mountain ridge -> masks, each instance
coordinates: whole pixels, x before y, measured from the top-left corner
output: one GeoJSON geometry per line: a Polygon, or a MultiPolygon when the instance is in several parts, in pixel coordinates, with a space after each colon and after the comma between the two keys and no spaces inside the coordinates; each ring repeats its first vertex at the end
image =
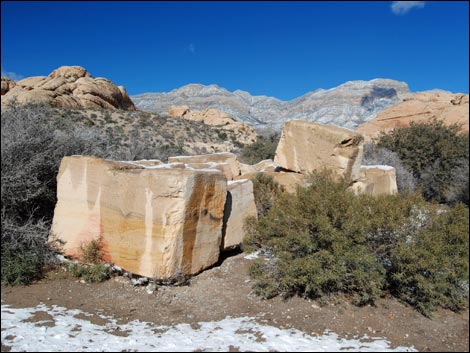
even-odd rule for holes
{"type": "Polygon", "coordinates": [[[196,83],[191,83],[167,92],[149,92],[130,96],[137,108],[145,111],[166,114],[170,106],[187,105],[191,109],[200,110],[214,108],[231,115],[236,119],[252,125],[256,129],[268,128],[279,131],[287,120],[299,119],[327,124],[331,124],[353,129],[359,125],[374,118],[378,112],[401,101],[411,93],[406,83],[390,79],[377,78],[369,81],[362,80],[348,81],[338,86],[327,89],[319,88],[287,101],[275,97],[263,95],[252,95],[248,92],[238,89],[232,92],[216,84],[205,85],[196,83]]]}

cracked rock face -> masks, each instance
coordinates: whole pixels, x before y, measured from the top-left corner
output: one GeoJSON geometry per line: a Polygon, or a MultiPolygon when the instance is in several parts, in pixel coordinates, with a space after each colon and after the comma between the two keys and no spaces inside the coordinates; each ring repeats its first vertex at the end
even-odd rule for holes
{"type": "Polygon", "coordinates": [[[363,137],[354,131],[331,125],[324,125],[298,120],[287,121],[284,127],[280,141],[275,154],[274,163],[284,169],[304,174],[325,168],[331,170],[335,175],[344,177],[348,180],[353,181],[359,179],[360,169],[363,152],[363,137]]]}
{"type": "Polygon", "coordinates": [[[55,107],[68,108],[98,108],[111,109],[136,110],[124,87],[116,85],[109,80],[104,78],[93,78],[83,67],[77,66],[62,66],[51,73],[47,76],[39,76],[26,78],[19,81],[12,85],[2,78],[2,96],[1,100],[2,108],[7,106],[15,101],[19,104],[25,104],[30,102],[37,103],[45,103],[55,107]]]}
{"type": "Polygon", "coordinates": [[[422,123],[428,122],[435,118],[441,120],[447,125],[458,123],[462,124],[462,132],[469,132],[469,95],[459,94],[454,94],[442,91],[424,91],[406,98],[400,103],[381,111],[376,118],[361,125],[356,129],[368,140],[373,138],[379,136],[380,132],[389,132],[395,128],[408,127],[411,122],[422,123]]]}

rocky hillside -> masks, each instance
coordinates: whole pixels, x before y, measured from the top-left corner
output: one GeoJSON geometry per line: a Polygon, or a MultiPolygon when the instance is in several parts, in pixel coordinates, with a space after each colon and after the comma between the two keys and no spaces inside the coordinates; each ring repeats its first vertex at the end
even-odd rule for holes
{"type": "Polygon", "coordinates": [[[110,109],[135,110],[134,106],[123,86],[117,86],[109,80],[105,78],[93,78],[91,74],[85,69],[79,66],[63,66],[51,72],[48,76],[37,76],[26,78],[16,82],[4,77],[1,78],[1,102],[2,108],[9,105],[14,101],[20,104],[33,103],[45,103],[55,107],[68,108],[101,108],[110,109]]]}
{"type": "Polygon", "coordinates": [[[372,119],[382,110],[399,102],[410,93],[406,83],[387,79],[376,79],[369,81],[351,81],[330,89],[318,89],[290,101],[283,101],[274,97],[262,96],[253,96],[247,92],[239,90],[232,92],[216,85],[205,86],[198,84],[190,84],[166,93],[148,93],[132,96],[131,98],[137,108],[149,112],[166,113],[171,106],[180,105],[186,105],[193,110],[202,110],[210,108],[214,108],[229,114],[241,121],[248,123],[256,129],[270,128],[281,130],[285,121],[297,119],[326,124],[332,124],[352,129],[364,122],[372,119]]]}
{"type": "Polygon", "coordinates": [[[406,98],[400,103],[383,110],[372,120],[362,124],[356,129],[368,139],[378,136],[380,132],[386,132],[398,127],[407,127],[412,122],[427,122],[434,118],[444,121],[445,124],[450,125],[456,123],[462,124],[461,132],[469,132],[469,95],[459,94],[455,94],[443,91],[423,91],[415,94],[406,98]]]}

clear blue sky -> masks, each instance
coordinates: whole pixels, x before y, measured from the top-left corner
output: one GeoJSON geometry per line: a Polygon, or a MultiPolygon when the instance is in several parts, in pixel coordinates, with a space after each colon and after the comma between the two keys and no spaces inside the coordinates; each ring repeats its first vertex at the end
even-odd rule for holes
{"type": "Polygon", "coordinates": [[[318,88],[331,88],[350,80],[369,80],[375,78],[388,78],[407,82],[413,92],[437,88],[457,92],[469,93],[469,2],[414,2],[394,4],[390,1],[376,2],[279,2],[140,2],[136,1],[84,2],[25,2],[1,1],[1,56],[2,74],[19,77],[46,75],[61,65],[81,65],[95,77],[105,77],[119,85],[124,85],[130,94],[167,91],[190,83],[217,84],[231,91],[241,89],[257,95],[263,94],[288,100],[318,88]]]}

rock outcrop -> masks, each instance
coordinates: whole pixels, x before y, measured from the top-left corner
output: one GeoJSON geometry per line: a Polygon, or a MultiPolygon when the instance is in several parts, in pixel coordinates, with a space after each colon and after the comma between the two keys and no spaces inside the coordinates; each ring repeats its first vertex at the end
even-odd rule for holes
{"type": "Polygon", "coordinates": [[[194,121],[201,122],[207,125],[222,127],[222,129],[231,131],[237,133],[237,141],[244,144],[250,144],[256,142],[257,135],[251,126],[239,121],[236,121],[233,117],[228,114],[215,109],[208,109],[201,111],[191,111],[188,106],[184,105],[185,106],[171,106],[168,110],[168,114],[172,117],[181,118],[194,121]]]}
{"type": "Polygon", "coordinates": [[[323,125],[304,121],[296,120],[286,122],[277,148],[274,160],[275,164],[287,170],[305,174],[317,170],[327,169],[332,170],[335,175],[344,177],[348,180],[353,181],[359,179],[360,165],[362,160],[363,150],[363,137],[359,134],[350,130],[330,125],[323,125]]]}
{"type": "Polygon", "coordinates": [[[16,86],[16,83],[12,80],[6,77],[1,76],[1,93],[2,97],[4,95],[14,87],[16,86]]]}
{"type": "Polygon", "coordinates": [[[171,106],[188,106],[188,109],[201,110],[213,108],[228,114],[239,121],[243,121],[256,129],[270,128],[280,131],[287,120],[303,120],[325,124],[331,124],[352,129],[356,128],[359,124],[372,119],[382,110],[399,102],[410,92],[406,83],[387,79],[376,79],[368,81],[349,81],[339,86],[327,89],[317,89],[287,102],[270,96],[254,96],[247,92],[239,90],[232,92],[216,85],[210,85],[190,84],[169,92],[140,94],[131,97],[136,107],[144,111],[155,112],[165,114],[171,106]]]}
{"type": "Polygon", "coordinates": [[[78,257],[80,245],[95,239],[102,239],[105,260],[133,273],[152,278],[168,278],[182,274],[188,275],[195,274],[212,265],[218,260],[222,238],[223,215],[227,191],[227,181],[221,172],[214,170],[195,170],[183,168],[173,168],[166,165],[149,166],[145,167],[141,163],[115,162],[93,157],[74,156],[63,158],[57,179],[57,193],[58,201],[55,209],[51,237],[65,241],[65,254],[78,257]]]}
{"type": "Polygon", "coordinates": [[[244,222],[247,217],[257,217],[257,211],[253,191],[253,184],[251,180],[244,179],[240,180],[234,181],[229,181],[227,187],[227,196],[224,214],[223,240],[222,249],[225,250],[231,249],[241,245],[245,236],[244,227],[244,222]]]}
{"type": "Polygon", "coordinates": [[[459,94],[454,94],[447,92],[437,91],[425,91],[413,95],[405,99],[400,103],[381,111],[376,118],[357,127],[357,131],[362,134],[369,140],[380,135],[380,132],[389,132],[395,128],[408,127],[411,122],[423,123],[428,122],[434,118],[441,120],[447,125],[458,123],[462,124],[462,132],[469,132],[469,95],[459,94]]]}
{"type": "Polygon", "coordinates": [[[361,166],[360,171],[360,178],[349,188],[357,194],[368,194],[373,196],[394,194],[398,192],[396,178],[396,169],[390,166],[378,165],[372,165],[368,166],[361,166]]]}
{"type": "Polygon", "coordinates": [[[79,66],[64,66],[55,70],[47,76],[29,77],[16,82],[14,86],[9,85],[4,94],[4,82],[2,77],[2,94],[1,103],[3,108],[14,102],[18,104],[25,104],[30,102],[37,103],[45,103],[55,107],[70,108],[99,108],[112,109],[135,110],[135,106],[130,99],[124,87],[116,85],[107,79],[103,78],[94,78],[83,68],[79,66]]]}

